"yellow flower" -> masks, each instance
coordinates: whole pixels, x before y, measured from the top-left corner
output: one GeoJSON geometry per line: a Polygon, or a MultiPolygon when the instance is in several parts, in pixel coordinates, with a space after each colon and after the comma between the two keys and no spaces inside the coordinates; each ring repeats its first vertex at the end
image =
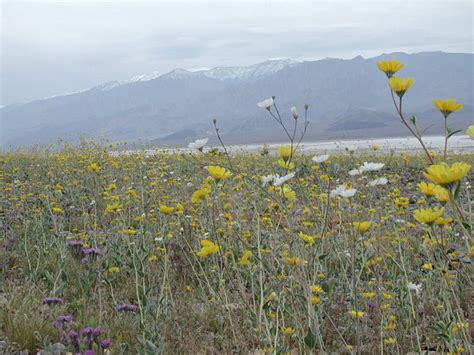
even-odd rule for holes
{"type": "Polygon", "coordinates": [[[321,301],[321,299],[317,296],[314,295],[310,297],[310,301],[312,305],[316,305],[320,303],[321,301]]]}
{"type": "Polygon", "coordinates": [[[97,163],[93,163],[89,165],[88,164],[87,170],[91,172],[100,172],[100,167],[97,163]]]}
{"type": "Polygon", "coordinates": [[[116,266],[112,266],[114,267],[111,267],[107,270],[111,273],[116,273],[120,272],[120,268],[116,266]]]}
{"type": "Polygon", "coordinates": [[[110,204],[112,205],[107,205],[104,212],[105,214],[109,214],[114,212],[119,211],[122,209],[122,205],[120,204],[110,204]]]}
{"type": "Polygon", "coordinates": [[[155,255],[151,255],[148,257],[148,261],[151,262],[156,262],[158,259],[159,258],[155,255]]]}
{"type": "Polygon", "coordinates": [[[408,208],[409,203],[409,199],[405,197],[400,197],[395,199],[394,203],[397,208],[404,208],[404,209],[408,208]]]}
{"type": "Polygon", "coordinates": [[[201,257],[206,257],[213,254],[217,253],[220,249],[220,247],[212,242],[206,239],[205,239],[201,241],[201,250],[197,251],[196,254],[201,257]]]}
{"type": "Polygon", "coordinates": [[[377,62],[377,65],[378,69],[386,74],[388,78],[390,78],[397,72],[404,67],[404,64],[396,60],[388,60],[384,61],[381,61],[377,62]]]}
{"type": "Polygon", "coordinates": [[[437,185],[435,192],[435,198],[440,202],[444,203],[449,201],[449,194],[447,190],[441,186],[437,185]]]}
{"type": "Polygon", "coordinates": [[[425,263],[422,265],[422,269],[428,271],[434,270],[433,269],[433,265],[430,263],[425,263]]]}
{"type": "Polygon", "coordinates": [[[283,258],[283,262],[288,265],[291,266],[297,266],[302,264],[306,261],[298,257],[290,257],[286,256],[284,257],[283,258]]]}
{"type": "Polygon", "coordinates": [[[429,208],[425,209],[421,208],[422,209],[415,210],[413,213],[414,219],[421,223],[427,224],[431,224],[436,221],[439,217],[441,217],[444,212],[444,208],[429,208]]]}
{"type": "Polygon", "coordinates": [[[391,345],[395,344],[396,340],[395,338],[391,337],[387,338],[386,337],[383,341],[385,345],[391,345]]]}
{"type": "Polygon", "coordinates": [[[426,178],[438,184],[443,185],[450,185],[462,179],[471,169],[471,165],[463,162],[455,162],[450,167],[447,163],[442,163],[429,166],[424,174],[426,178]]]}
{"type": "Polygon", "coordinates": [[[204,187],[198,190],[193,193],[191,199],[192,203],[197,204],[201,202],[210,192],[210,188],[206,187],[204,187]]]}
{"type": "Polygon", "coordinates": [[[377,151],[380,150],[380,146],[376,145],[372,145],[374,146],[371,146],[371,148],[373,151],[377,151]]]}
{"type": "Polygon", "coordinates": [[[441,99],[437,99],[433,101],[435,107],[443,114],[445,118],[449,116],[448,115],[461,109],[464,107],[463,104],[458,103],[456,100],[452,99],[447,99],[443,100],[441,99]]]}
{"type": "Polygon", "coordinates": [[[291,335],[295,333],[295,329],[291,327],[282,327],[281,329],[282,333],[287,335],[291,335]]]}
{"type": "Polygon", "coordinates": [[[436,225],[440,225],[440,226],[448,224],[452,222],[452,218],[450,217],[440,217],[436,219],[435,222],[436,225]]]}
{"type": "Polygon", "coordinates": [[[294,163],[287,160],[279,159],[277,162],[277,163],[282,169],[289,170],[293,170],[295,166],[294,163]]]}
{"type": "Polygon", "coordinates": [[[473,141],[474,139],[474,125],[471,125],[471,127],[470,125],[466,131],[466,133],[473,141]]]}
{"type": "Polygon", "coordinates": [[[222,167],[218,166],[208,166],[207,169],[210,175],[218,182],[223,179],[232,176],[232,173],[226,169],[222,167]]]}
{"type": "Polygon", "coordinates": [[[360,318],[364,317],[365,313],[363,311],[351,310],[348,312],[351,317],[354,318],[360,318]]]}
{"type": "Polygon", "coordinates": [[[375,298],[375,294],[376,293],[372,292],[368,291],[370,292],[364,292],[362,293],[362,297],[366,299],[371,299],[375,298]]]}
{"type": "Polygon", "coordinates": [[[417,185],[420,191],[424,194],[428,196],[435,196],[436,192],[436,190],[439,185],[434,185],[436,184],[430,183],[421,182],[417,184],[417,185]]]}
{"type": "Polygon", "coordinates": [[[365,221],[361,222],[353,222],[353,226],[361,233],[364,233],[368,231],[371,226],[371,222],[365,221]]]}
{"type": "Polygon", "coordinates": [[[271,187],[269,188],[269,192],[271,192],[273,191],[282,195],[282,197],[289,201],[291,201],[295,199],[296,197],[296,192],[289,187],[285,185],[281,187],[271,187]]]}
{"type": "Polygon", "coordinates": [[[310,246],[314,245],[315,241],[315,237],[313,236],[308,235],[302,232],[299,233],[299,237],[306,245],[310,246]]]}
{"type": "Polygon", "coordinates": [[[284,145],[286,146],[282,146],[278,147],[278,151],[281,157],[285,162],[289,160],[292,156],[293,152],[292,151],[292,147],[289,145],[284,145]]]}
{"type": "Polygon", "coordinates": [[[53,213],[60,214],[64,214],[64,210],[60,207],[53,207],[52,210],[53,213]]]}
{"type": "Polygon", "coordinates": [[[169,207],[164,205],[160,205],[159,207],[159,211],[164,214],[169,214],[173,213],[175,209],[173,208],[175,207],[169,207]]]}
{"type": "Polygon", "coordinates": [[[402,97],[407,90],[411,87],[414,81],[414,79],[413,78],[409,78],[391,77],[389,80],[389,84],[392,91],[393,91],[400,97],[402,97]]]}
{"type": "Polygon", "coordinates": [[[250,264],[250,256],[251,258],[253,254],[252,251],[248,250],[246,250],[242,256],[239,262],[240,265],[243,266],[249,266],[250,264]]]}
{"type": "Polygon", "coordinates": [[[318,285],[312,285],[311,288],[311,292],[314,293],[324,293],[324,290],[318,285]]]}

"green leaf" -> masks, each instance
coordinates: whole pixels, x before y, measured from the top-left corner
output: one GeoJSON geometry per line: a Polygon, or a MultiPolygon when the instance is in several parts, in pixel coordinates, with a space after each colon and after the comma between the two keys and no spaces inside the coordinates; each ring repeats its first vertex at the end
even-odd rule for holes
{"type": "Polygon", "coordinates": [[[322,261],[330,254],[327,253],[325,254],[320,255],[318,259],[320,260],[318,261],[322,261]]]}
{"type": "Polygon", "coordinates": [[[469,223],[463,222],[462,223],[462,224],[466,230],[471,231],[472,227],[469,223]]]}
{"type": "Polygon", "coordinates": [[[461,182],[458,182],[454,192],[454,198],[457,199],[459,195],[460,191],[461,184],[459,183],[461,182]]]}
{"type": "Polygon", "coordinates": [[[448,129],[449,134],[448,134],[447,138],[449,138],[455,134],[460,133],[458,132],[462,132],[462,130],[459,130],[451,131],[448,129]]]}
{"type": "Polygon", "coordinates": [[[416,126],[416,120],[417,120],[416,116],[412,116],[410,119],[411,123],[415,126],[416,126]]]}
{"type": "Polygon", "coordinates": [[[323,282],[322,284],[321,282],[321,288],[322,288],[324,292],[328,293],[330,289],[328,284],[327,282],[323,282]]]}
{"type": "Polygon", "coordinates": [[[314,348],[316,345],[316,340],[317,342],[316,336],[312,333],[311,329],[308,329],[307,335],[305,336],[304,341],[305,345],[309,348],[314,348]]]}

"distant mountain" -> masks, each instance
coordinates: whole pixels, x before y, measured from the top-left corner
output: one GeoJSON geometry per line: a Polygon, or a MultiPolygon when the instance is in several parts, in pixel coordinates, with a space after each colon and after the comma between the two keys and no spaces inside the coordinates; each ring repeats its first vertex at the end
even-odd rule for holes
{"type": "Polygon", "coordinates": [[[416,54],[392,53],[366,59],[359,56],[349,60],[331,58],[315,61],[272,60],[246,67],[223,67],[191,70],[177,69],[165,74],[154,73],[150,76],[138,76],[129,80],[106,83],[84,91],[0,108],[2,146],[13,146],[52,143],[58,139],[75,140],[82,138],[105,139],[111,141],[147,142],[151,144],[182,144],[199,137],[212,136],[212,120],[216,118],[224,139],[229,143],[250,143],[281,140],[285,137],[265,111],[255,106],[258,101],[275,95],[278,106],[288,123],[292,124],[288,108],[296,105],[302,114],[305,102],[310,105],[307,139],[334,139],[405,135],[406,131],[395,114],[385,76],[375,68],[378,60],[395,58],[406,64],[400,75],[415,77],[415,83],[404,98],[404,108],[408,116],[416,114],[421,126],[428,127],[427,134],[439,134],[443,133],[441,116],[432,106],[432,99],[452,97],[465,104],[465,108],[449,118],[453,128],[465,128],[474,121],[473,68],[474,54],[425,52],[416,54]]]}

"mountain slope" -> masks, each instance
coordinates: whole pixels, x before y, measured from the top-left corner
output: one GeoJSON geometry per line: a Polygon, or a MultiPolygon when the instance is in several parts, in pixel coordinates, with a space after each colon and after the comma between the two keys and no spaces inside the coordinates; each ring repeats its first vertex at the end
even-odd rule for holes
{"type": "Polygon", "coordinates": [[[375,62],[382,59],[395,58],[406,64],[400,75],[415,77],[415,83],[403,100],[407,114],[417,114],[423,126],[434,125],[428,133],[441,134],[441,117],[432,107],[432,99],[437,98],[454,97],[465,104],[465,109],[453,115],[452,126],[464,128],[473,118],[473,54],[456,54],[436,52],[414,54],[394,53],[367,59],[357,57],[351,60],[327,59],[309,62],[281,61],[270,61],[247,67],[216,68],[208,70],[191,71],[180,69],[150,78],[141,77],[131,81],[102,85],[83,92],[0,108],[2,131],[2,145],[15,145],[53,142],[58,138],[73,140],[80,138],[105,138],[112,141],[153,141],[157,143],[182,144],[193,138],[210,134],[212,119],[217,118],[222,132],[228,142],[245,143],[283,139],[275,123],[270,122],[265,112],[256,106],[257,101],[275,94],[281,112],[289,116],[289,107],[296,105],[302,112],[304,103],[309,103],[311,124],[308,133],[308,139],[397,135],[405,133],[394,113],[386,79],[376,68],[375,62]]]}

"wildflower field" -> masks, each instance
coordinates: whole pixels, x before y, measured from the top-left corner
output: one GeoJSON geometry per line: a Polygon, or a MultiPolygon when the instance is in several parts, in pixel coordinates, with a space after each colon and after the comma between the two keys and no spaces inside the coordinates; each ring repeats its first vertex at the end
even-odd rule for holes
{"type": "MultiPolygon", "coordinates": [[[[289,134],[289,144],[280,146],[277,152],[226,154],[226,149],[205,149],[206,139],[190,143],[190,151],[173,152],[110,154],[114,148],[90,144],[53,150],[42,149],[0,153],[0,335],[10,352],[24,349],[46,353],[116,354],[235,353],[375,353],[402,354],[435,351],[442,353],[472,353],[473,204],[472,169],[474,155],[450,155],[449,151],[381,154],[376,146],[363,153],[349,149],[338,154],[313,156],[300,153],[298,140],[283,123],[272,98],[259,103],[289,134]]],[[[295,109],[290,110],[295,123],[303,120],[295,109]]]]}

